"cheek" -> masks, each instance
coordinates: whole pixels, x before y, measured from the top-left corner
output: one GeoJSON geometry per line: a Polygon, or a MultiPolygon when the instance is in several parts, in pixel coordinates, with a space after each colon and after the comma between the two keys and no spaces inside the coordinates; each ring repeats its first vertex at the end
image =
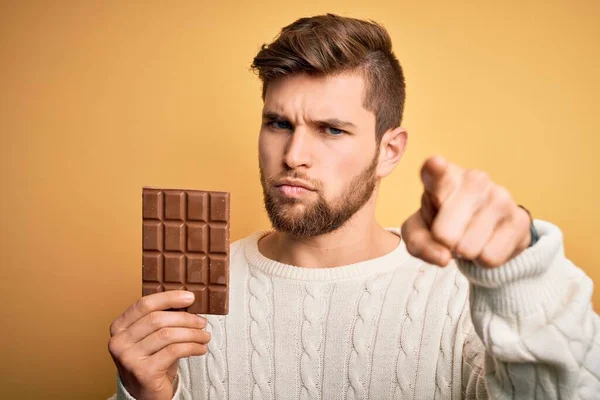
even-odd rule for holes
{"type": "Polygon", "coordinates": [[[273,166],[277,157],[276,147],[273,142],[272,138],[269,138],[269,135],[261,131],[259,135],[258,146],[259,156],[260,162],[264,170],[272,170],[273,166]]]}
{"type": "Polygon", "coordinates": [[[360,173],[366,167],[370,160],[367,156],[367,153],[371,150],[366,146],[356,145],[347,149],[343,152],[338,152],[335,162],[331,169],[335,171],[337,176],[342,178],[340,180],[347,182],[360,173]]]}
{"type": "Polygon", "coordinates": [[[352,180],[356,176],[361,172],[361,166],[363,162],[361,155],[349,152],[344,154],[339,152],[333,157],[330,156],[324,164],[325,168],[323,168],[321,178],[324,185],[324,192],[325,198],[330,200],[338,196],[345,190],[347,186],[352,180]]]}

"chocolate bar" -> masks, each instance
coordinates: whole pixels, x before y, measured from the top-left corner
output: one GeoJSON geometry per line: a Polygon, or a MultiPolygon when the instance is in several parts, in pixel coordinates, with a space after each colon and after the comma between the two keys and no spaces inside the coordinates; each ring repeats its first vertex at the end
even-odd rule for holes
{"type": "Polygon", "coordinates": [[[196,314],[228,315],[229,295],[230,193],[224,192],[152,188],[144,187],[142,197],[143,225],[142,296],[164,291],[183,289],[195,293],[195,302],[184,310],[196,314]]]}

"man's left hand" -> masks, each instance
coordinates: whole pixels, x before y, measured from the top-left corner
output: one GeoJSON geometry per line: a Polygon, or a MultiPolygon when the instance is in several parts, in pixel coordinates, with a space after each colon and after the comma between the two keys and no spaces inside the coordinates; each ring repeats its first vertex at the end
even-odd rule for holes
{"type": "Polygon", "coordinates": [[[420,209],[402,225],[402,235],[410,254],[427,262],[441,266],[446,266],[453,256],[476,262],[480,266],[490,268],[501,266],[516,256],[529,246],[531,241],[530,226],[530,218],[527,212],[516,204],[507,189],[494,183],[486,172],[463,168],[447,161],[442,157],[436,156],[426,160],[421,170],[421,177],[424,187],[420,209]]]}

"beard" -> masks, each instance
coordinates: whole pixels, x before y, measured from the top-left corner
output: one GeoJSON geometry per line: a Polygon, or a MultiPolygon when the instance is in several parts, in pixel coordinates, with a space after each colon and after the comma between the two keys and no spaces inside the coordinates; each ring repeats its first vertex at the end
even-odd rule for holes
{"type": "Polygon", "coordinates": [[[369,166],[351,180],[337,197],[330,201],[326,200],[323,195],[323,187],[321,183],[313,181],[297,172],[289,170],[271,177],[266,177],[259,160],[259,166],[264,199],[264,205],[274,229],[280,232],[288,234],[299,239],[311,238],[333,232],[341,227],[358,211],[364,206],[371,197],[376,187],[377,178],[375,173],[378,159],[378,151],[369,166]],[[300,179],[309,182],[314,186],[317,199],[307,204],[305,199],[282,197],[274,183],[286,177],[300,179]]]}

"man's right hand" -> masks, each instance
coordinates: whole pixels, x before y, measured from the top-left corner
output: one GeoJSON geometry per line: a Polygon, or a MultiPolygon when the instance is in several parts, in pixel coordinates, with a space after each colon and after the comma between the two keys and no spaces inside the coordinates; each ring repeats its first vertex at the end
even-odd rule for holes
{"type": "Polygon", "coordinates": [[[173,382],[177,375],[179,358],[197,355],[207,354],[207,345],[210,340],[210,333],[205,331],[206,320],[198,315],[186,312],[170,311],[164,310],[183,308],[192,304],[194,300],[193,293],[181,290],[173,290],[145,296],[132,305],[111,324],[108,348],[120,375],[121,380],[129,393],[136,399],[145,400],[170,400],[173,396],[173,382]]]}

